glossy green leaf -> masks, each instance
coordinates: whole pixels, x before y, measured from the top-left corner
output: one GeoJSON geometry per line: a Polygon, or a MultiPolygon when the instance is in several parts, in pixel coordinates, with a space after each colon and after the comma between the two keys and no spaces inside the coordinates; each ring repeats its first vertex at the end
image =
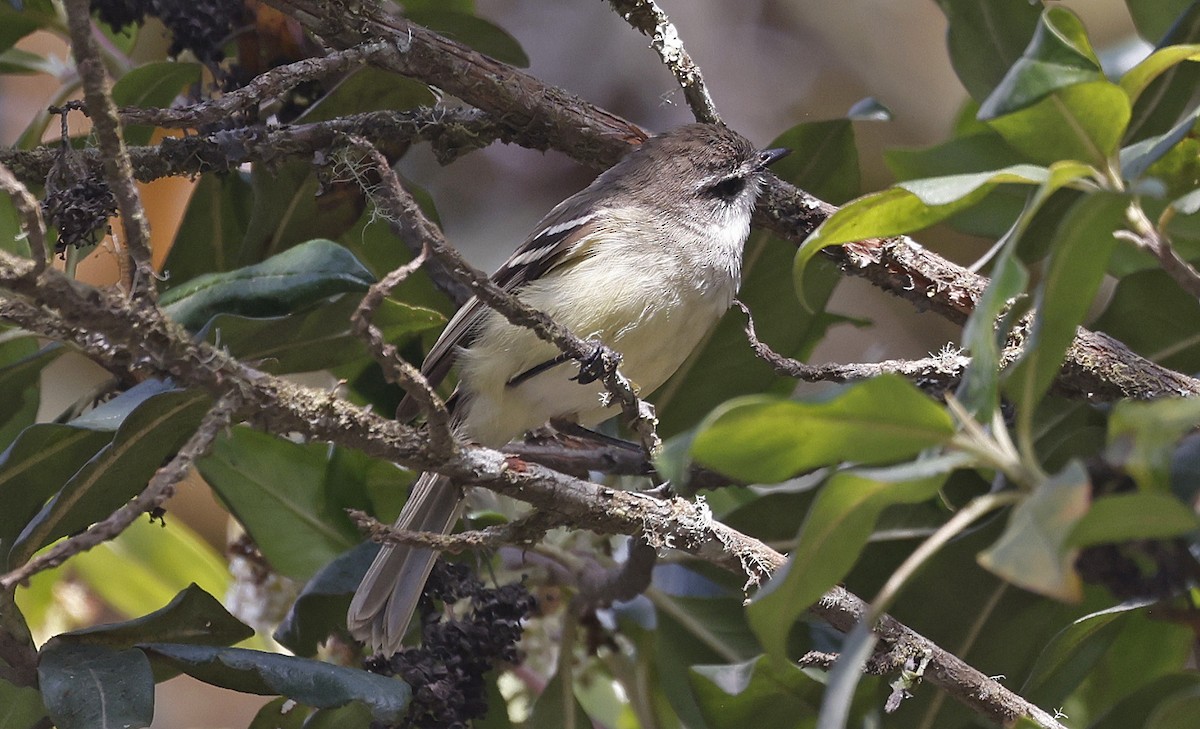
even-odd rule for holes
{"type": "MultiPolygon", "coordinates": [[[[159,62],[143,65],[124,74],[114,83],[112,90],[113,101],[119,106],[147,108],[164,108],[169,106],[183,90],[200,83],[202,66],[198,63],[176,62],[159,62]]],[[[138,125],[127,125],[123,130],[127,145],[144,145],[149,143],[154,130],[152,126],[138,125]]]]}
{"type": "Polygon", "coordinates": [[[147,643],[141,647],[155,662],[163,662],[209,684],[247,693],[266,695],[283,695],[315,708],[333,708],[358,700],[370,707],[372,717],[378,722],[397,723],[406,710],[412,692],[408,685],[396,679],[314,660],[244,649],[169,643],[147,643]]]}
{"type": "Polygon", "coordinates": [[[112,432],[57,424],[39,424],[26,429],[0,457],[0,499],[6,506],[0,510],[0,554],[7,555],[15,539],[28,522],[36,515],[43,505],[70,477],[87,463],[104,445],[113,439],[112,432]]]}
{"type": "Polygon", "coordinates": [[[148,726],[153,718],[154,683],[149,662],[142,651],[135,649],[122,650],[55,638],[41,650],[38,673],[44,701],[55,726],[61,729],[135,729],[148,726]]]}
{"type": "Polygon", "coordinates": [[[1120,87],[1106,80],[1079,83],[1056,89],[1034,103],[1002,116],[989,117],[989,124],[1013,147],[1034,163],[1047,164],[1061,160],[1077,160],[1102,169],[1117,148],[1125,132],[1131,113],[1130,100],[1120,87]]]}
{"type": "Polygon", "coordinates": [[[982,566],[1015,585],[1059,600],[1076,601],[1081,597],[1081,581],[1073,566],[1077,550],[1067,545],[1067,538],[1075,524],[1087,513],[1091,489],[1087,474],[1079,462],[1073,461],[1062,471],[1043,483],[1013,510],[1006,531],[994,545],[979,555],[978,561],[982,566]]]}
{"type": "Polygon", "coordinates": [[[1171,205],[1179,214],[1186,215],[1193,215],[1200,211],[1200,189],[1195,189],[1173,201],[1171,205]]]}
{"type": "Polygon", "coordinates": [[[254,204],[254,199],[247,176],[238,170],[222,175],[202,175],[194,187],[178,231],[163,266],[166,290],[175,288],[203,274],[230,271],[238,267],[239,253],[254,204]]]}
{"type": "Polygon", "coordinates": [[[1065,352],[1075,338],[1076,331],[1092,303],[1106,270],[1109,257],[1116,243],[1113,232],[1125,226],[1125,207],[1128,201],[1124,196],[1096,193],[1084,197],[1074,204],[1057,229],[1053,242],[1048,267],[1035,295],[1036,316],[1022,356],[1006,373],[1005,390],[1027,414],[1031,414],[1059,372],[1065,352]]]}
{"type": "Polygon", "coordinates": [[[748,662],[726,665],[701,665],[693,667],[689,678],[699,706],[710,727],[781,726],[799,727],[815,720],[824,686],[796,665],[764,655],[748,662]]]}
{"type": "Polygon", "coordinates": [[[1156,708],[1150,715],[1145,725],[1145,729],[1192,729],[1195,725],[1197,717],[1200,716],[1200,689],[1196,689],[1189,692],[1181,692],[1170,697],[1156,708]]]}
{"type": "Polygon", "coordinates": [[[1104,76],[1081,21],[1074,13],[1064,7],[1054,6],[1043,11],[1029,44],[1018,61],[1011,67],[991,94],[980,104],[979,119],[991,120],[1029,107],[1056,91],[1079,84],[1103,80],[1104,76]]]}
{"type": "Polygon", "coordinates": [[[314,657],[320,644],[335,630],[344,629],[350,599],[379,550],[379,544],[366,541],[340,555],[324,566],[306,583],[274,635],[275,639],[298,655],[314,657]]]}
{"type": "Polygon", "coordinates": [[[950,462],[942,461],[920,469],[921,464],[903,468],[844,471],[835,474],[820,491],[801,527],[796,544],[784,569],[773,577],[748,608],[749,620],[764,649],[771,655],[782,655],[792,625],[823,593],[845,577],[866,544],[883,509],[891,505],[917,503],[933,497],[944,482],[950,462]]]}
{"type": "Polygon", "coordinates": [[[1125,604],[1078,618],[1059,632],[1041,652],[1035,665],[1018,693],[1041,706],[1060,706],[1065,698],[1079,685],[1101,660],[1114,643],[1133,611],[1144,608],[1139,604],[1125,604]]]}
{"type": "Polygon", "coordinates": [[[1168,494],[1170,489],[1172,456],[1180,438],[1194,429],[1200,422],[1200,402],[1192,398],[1166,398],[1150,402],[1122,401],[1117,403],[1109,420],[1107,458],[1115,465],[1122,467],[1136,482],[1143,491],[1159,494],[1168,494]]]}
{"type": "Polygon", "coordinates": [[[866,195],[842,207],[825,221],[803,244],[797,255],[796,267],[801,269],[822,247],[872,238],[903,234],[929,227],[979,202],[998,185],[1006,183],[1037,185],[1044,183],[1050,175],[1046,168],[1029,165],[1015,165],[1003,169],[901,182],[889,189],[866,195]]]}
{"type": "Polygon", "coordinates": [[[104,624],[70,632],[73,640],[120,649],[147,642],[165,642],[220,646],[232,645],[253,635],[253,630],[233,617],[216,598],[193,584],[175,596],[169,604],[139,618],[122,623],[104,624]]]}
{"type": "Polygon", "coordinates": [[[996,263],[988,285],[964,327],[963,342],[972,359],[955,394],[967,409],[986,422],[999,404],[1000,355],[1008,332],[996,327],[997,319],[1026,287],[1029,278],[1027,270],[1017,257],[1015,252],[1019,230],[1014,228],[1014,234],[1002,250],[996,263]]]}
{"type": "Polygon", "coordinates": [[[529,60],[518,41],[503,29],[487,20],[473,14],[435,7],[406,7],[405,14],[409,19],[438,33],[503,62],[519,68],[528,68],[529,60]]]}
{"type": "Polygon", "coordinates": [[[806,402],[753,397],[732,401],[713,413],[692,442],[693,460],[744,482],[778,482],[813,468],[849,461],[871,464],[884,463],[908,457],[948,439],[955,431],[948,413],[905,380],[895,376],[884,376],[845,387],[830,399],[806,402]]]}
{"type": "Polygon", "coordinates": [[[345,488],[345,484],[331,482],[328,476],[330,446],[318,443],[302,445],[246,428],[234,428],[228,436],[218,439],[209,455],[197,464],[200,472],[254,539],[273,568],[294,579],[306,580],[328,562],[360,541],[355,527],[336,502],[335,490],[345,488]]]}
{"type": "Polygon", "coordinates": [[[1191,696],[1200,688],[1200,675],[1193,671],[1163,676],[1140,688],[1129,696],[1125,697],[1091,725],[1088,729],[1126,729],[1130,727],[1145,727],[1146,720],[1158,707],[1170,704],[1176,696],[1191,696]]]}
{"type": "MultiPolygon", "coordinates": [[[[1119,159],[1122,176],[1128,180],[1136,180],[1146,174],[1148,170],[1178,146],[1192,131],[1200,114],[1200,110],[1194,110],[1164,134],[1149,137],[1120,150],[1119,159]]],[[[1184,184],[1189,187],[1196,181],[1190,174],[1184,184]]],[[[1195,149],[1189,149],[1185,151],[1189,158],[1195,158],[1195,149]]]]}
{"type": "Polygon", "coordinates": [[[41,0],[32,0],[15,7],[10,3],[0,3],[0,52],[8,50],[19,40],[40,28],[45,27],[57,19],[52,3],[41,0]]]}
{"type": "Polygon", "coordinates": [[[856,196],[860,189],[860,174],[853,125],[847,118],[797,124],[769,143],[771,148],[783,147],[793,152],[771,166],[772,173],[833,204],[840,204],[856,196]]]}
{"type": "MultiPolygon", "coordinates": [[[[215,317],[207,328],[210,342],[225,349],[243,361],[254,362],[261,369],[274,373],[305,372],[331,368],[370,356],[360,337],[353,332],[350,321],[361,299],[355,296],[346,296],[315,309],[275,318],[252,318],[221,314],[215,317]]],[[[436,311],[412,306],[386,298],[373,317],[373,322],[382,332],[386,342],[398,345],[414,336],[436,328],[445,323],[445,317],[436,311]]]]}
{"type": "Polygon", "coordinates": [[[0,448],[6,448],[20,432],[34,423],[41,398],[38,384],[43,369],[65,351],[64,346],[54,343],[40,349],[38,338],[31,336],[21,336],[0,341],[0,401],[6,404],[0,412],[0,448]]]}
{"type": "Polygon", "coordinates": [[[1151,83],[1162,74],[1183,63],[1191,61],[1200,61],[1200,44],[1187,44],[1163,47],[1155,51],[1120,77],[1119,83],[1132,102],[1136,101],[1151,83]]]}
{"type": "Polygon", "coordinates": [[[1142,0],[1126,0],[1126,6],[1139,34],[1147,41],[1157,44],[1183,17],[1188,9],[1194,5],[1194,0],[1157,0],[1153,3],[1142,0]]]}
{"type": "Polygon", "coordinates": [[[1161,270],[1149,270],[1126,276],[1119,282],[1106,310],[1091,327],[1113,336],[1141,355],[1177,371],[1190,372],[1200,370],[1200,338],[1196,337],[1194,322],[1200,320],[1200,301],[1186,293],[1161,270]]]}
{"type": "Polygon", "coordinates": [[[280,316],[334,294],[366,290],[376,279],[348,250],[331,241],[318,239],[289,249],[260,263],[224,273],[204,274],[166,292],[160,301],[167,314],[190,330],[198,329],[219,313],[250,316],[280,316]]]}
{"type": "Polygon", "coordinates": [[[1098,544],[1122,542],[1145,539],[1163,539],[1186,535],[1200,528],[1200,520],[1192,510],[1176,498],[1166,493],[1131,493],[1107,496],[1096,501],[1085,516],[1076,523],[1067,540],[1067,545],[1082,547],[1098,544]]]}
{"type": "Polygon", "coordinates": [[[74,475],[25,528],[10,552],[11,563],[23,563],[37,550],[58,538],[78,531],[110,514],[142,490],[158,468],[182,446],[193,433],[212,403],[205,394],[187,391],[171,391],[152,396],[136,408],[121,424],[112,442],[105,446],[81,469],[74,475]]]}
{"type": "Polygon", "coordinates": [[[19,687],[0,678],[0,729],[32,729],[46,718],[47,712],[42,700],[41,692],[36,688],[27,686],[19,687]]]}
{"type": "MultiPolygon", "coordinates": [[[[1162,133],[1171,126],[1188,107],[1192,91],[1200,81],[1200,65],[1193,62],[1174,63],[1169,59],[1146,59],[1119,80],[1123,87],[1133,91],[1130,99],[1136,99],[1126,137],[1127,143],[1162,133]],[[1156,76],[1147,84],[1146,75],[1156,76]],[[1126,86],[1127,77],[1131,84],[1126,86]]],[[[1157,51],[1150,58],[1172,47],[1195,46],[1200,42],[1200,5],[1190,0],[1183,0],[1191,4],[1164,35],[1155,39],[1157,51]]],[[[1137,3],[1143,7],[1156,6],[1161,3],[1137,3]]]]}
{"type": "Polygon", "coordinates": [[[561,672],[556,671],[546,683],[532,706],[529,717],[524,723],[525,729],[557,729],[564,726],[587,727],[593,725],[592,720],[585,712],[575,695],[573,686],[568,689],[564,687],[561,672]],[[572,716],[569,720],[567,717],[568,711],[572,716]]]}
{"type": "Polygon", "coordinates": [[[1003,79],[1010,68],[1020,59],[1038,24],[1040,13],[1038,5],[1021,2],[997,2],[993,0],[937,0],[948,21],[947,42],[951,62],[961,82],[975,100],[981,102],[986,99],[1003,79]]]}

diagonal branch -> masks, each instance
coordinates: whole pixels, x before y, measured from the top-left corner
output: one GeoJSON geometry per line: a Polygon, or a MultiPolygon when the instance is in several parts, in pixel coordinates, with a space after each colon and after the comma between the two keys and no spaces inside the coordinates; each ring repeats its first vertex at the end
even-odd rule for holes
{"type": "Polygon", "coordinates": [[[703,122],[716,123],[721,121],[719,114],[703,80],[700,70],[684,47],[675,26],[654,0],[609,0],[615,11],[633,27],[651,39],[652,46],[679,84],[696,120],[703,122]]]}
{"type": "Polygon", "coordinates": [[[121,257],[124,283],[128,291],[154,301],[156,297],[149,225],[132,173],[131,161],[122,135],[115,105],[109,92],[109,80],[92,35],[91,8],[88,0],[65,0],[72,49],[83,86],[86,105],[98,140],[106,181],[116,198],[124,234],[121,242],[127,257],[121,257]]]}

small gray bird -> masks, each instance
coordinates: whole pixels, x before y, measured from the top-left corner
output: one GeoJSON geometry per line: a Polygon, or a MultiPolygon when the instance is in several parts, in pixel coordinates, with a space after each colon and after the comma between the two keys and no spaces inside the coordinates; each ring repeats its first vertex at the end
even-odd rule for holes
{"type": "MultiPolygon", "coordinates": [[[[495,274],[492,281],[585,339],[598,339],[623,355],[621,371],[647,395],[675,372],[732,303],[740,283],[742,256],[752,212],[769,164],[787,154],[787,149],[758,150],[742,136],[719,124],[689,124],[647,140],[583,190],[557,205],[495,274]]],[[[558,349],[472,298],[454,315],[424,361],[422,372],[434,386],[457,364],[461,380],[450,402],[455,432],[464,440],[495,448],[553,419],[593,426],[615,413],[603,404],[601,384],[572,382],[579,365],[560,361],[558,349]]],[[[397,652],[437,554],[429,549],[385,544],[358,588],[348,613],[349,631],[371,648],[389,654],[397,652]]],[[[395,525],[399,529],[448,533],[462,512],[462,492],[437,473],[422,473],[395,525]]],[[[396,415],[404,421],[416,415],[416,406],[407,398],[396,415]]]]}

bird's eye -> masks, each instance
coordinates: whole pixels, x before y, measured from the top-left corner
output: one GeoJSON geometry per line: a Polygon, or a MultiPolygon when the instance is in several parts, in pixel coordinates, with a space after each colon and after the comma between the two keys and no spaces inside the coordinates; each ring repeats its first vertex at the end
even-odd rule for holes
{"type": "Polygon", "coordinates": [[[742,192],[746,183],[746,178],[739,176],[733,176],[724,179],[710,186],[707,190],[709,194],[726,201],[730,201],[742,192]]]}

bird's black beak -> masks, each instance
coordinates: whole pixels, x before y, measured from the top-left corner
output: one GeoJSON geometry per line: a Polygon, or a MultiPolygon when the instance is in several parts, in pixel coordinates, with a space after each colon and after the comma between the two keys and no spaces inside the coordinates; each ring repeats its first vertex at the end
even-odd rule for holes
{"type": "Polygon", "coordinates": [[[762,150],[758,153],[759,169],[763,170],[778,160],[790,154],[792,150],[788,148],[774,148],[770,149],[762,150]]]}

